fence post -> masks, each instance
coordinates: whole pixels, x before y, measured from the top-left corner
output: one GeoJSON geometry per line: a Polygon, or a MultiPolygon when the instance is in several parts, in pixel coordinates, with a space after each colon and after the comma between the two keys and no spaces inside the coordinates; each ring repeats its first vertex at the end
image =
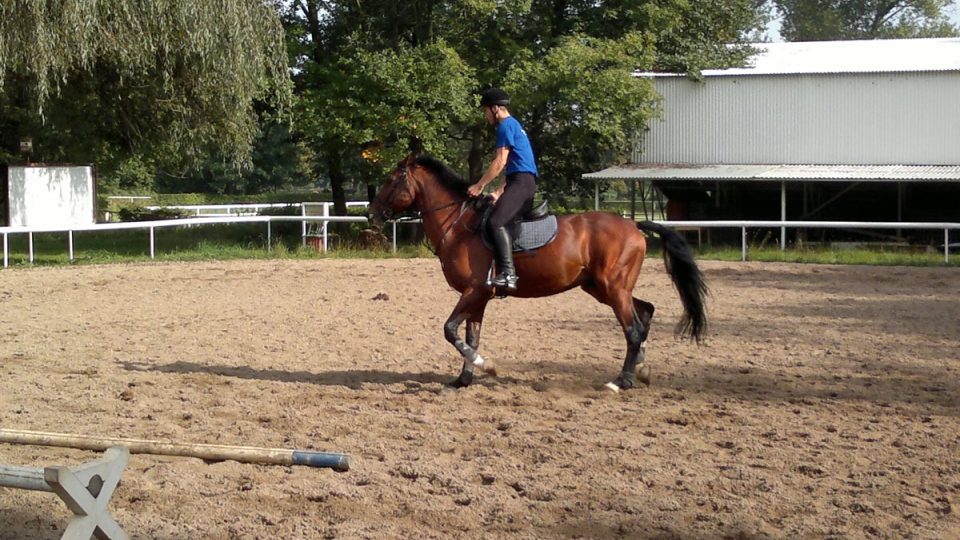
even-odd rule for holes
{"type": "Polygon", "coordinates": [[[149,246],[150,258],[153,259],[155,255],[155,241],[154,228],[152,225],[149,229],[149,246]]]}
{"type": "Polygon", "coordinates": [[[73,231],[69,229],[68,234],[68,257],[71,262],[74,260],[74,252],[73,235],[73,231]]]}
{"type": "Polygon", "coordinates": [[[34,262],[34,240],[33,233],[32,231],[28,233],[29,255],[29,262],[32,266],[34,262]]]}
{"type": "MultiPolygon", "coordinates": [[[[328,250],[328,233],[329,221],[325,220],[323,223],[323,251],[325,254],[328,250]]],[[[324,203],[323,208],[323,217],[329,217],[329,213],[330,203],[324,203]]]]}
{"type": "Polygon", "coordinates": [[[272,248],[272,239],[271,222],[268,218],[267,223],[267,251],[270,251],[272,248]]]}
{"type": "Polygon", "coordinates": [[[747,241],[746,226],[741,226],[741,261],[744,262],[747,260],[747,241]]]}
{"type": "Polygon", "coordinates": [[[397,250],[397,222],[395,219],[392,224],[393,233],[392,242],[392,251],[395,253],[397,250]]]}
{"type": "MultiPolygon", "coordinates": [[[[307,244],[306,236],[307,232],[307,222],[302,220],[301,225],[301,243],[303,248],[306,248],[307,244]]],[[[301,216],[306,216],[306,207],[301,203],[301,216]]]]}
{"type": "Polygon", "coordinates": [[[3,235],[3,251],[4,265],[5,269],[9,265],[8,260],[8,233],[4,232],[3,235]]]}

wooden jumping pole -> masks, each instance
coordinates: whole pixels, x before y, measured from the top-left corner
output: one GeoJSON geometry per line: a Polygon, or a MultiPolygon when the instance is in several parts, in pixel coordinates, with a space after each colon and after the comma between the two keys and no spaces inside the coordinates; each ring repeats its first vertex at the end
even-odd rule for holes
{"type": "Polygon", "coordinates": [[[138,439],[87,436],[47,432],[5,429],[0,428],[0,443],[63,447],[97,451],[103,451],[111,447],[125,447],[133,454],[165,455],[197,458],[212,461],[234,460],[240,462],[281,465],[299,465],[333,469],[341,472],[349,470],[351,459],[347,454],[271,448],[202,444],[187,444],[138,439]]]}

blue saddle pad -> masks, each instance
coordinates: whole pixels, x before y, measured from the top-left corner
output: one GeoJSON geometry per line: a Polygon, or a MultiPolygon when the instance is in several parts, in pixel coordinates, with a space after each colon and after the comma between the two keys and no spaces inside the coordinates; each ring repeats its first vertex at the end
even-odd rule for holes
{"type": "MultiPolygon", "coordinates": [[[[532,251],[547,245],[556,238],[558,230],[556,216],[550,215],[540,219],[509,225],[513,241],[513,251],[532,251]]],[[[486,215],[483,219],[483,230],[482,239],[487,248],[493,250],[494,248],[486,228],[486,215]]]]}
{"type": "Polygon", "coordinates": [[[555,215],[550,215],[545,218],[534,221],[527,222],[523,222],[518,226],[519,233],[515,232],[513,247],[513,251],[527,251],[537,249],[551,242],[557,236],[557,221],[555,215]]]}

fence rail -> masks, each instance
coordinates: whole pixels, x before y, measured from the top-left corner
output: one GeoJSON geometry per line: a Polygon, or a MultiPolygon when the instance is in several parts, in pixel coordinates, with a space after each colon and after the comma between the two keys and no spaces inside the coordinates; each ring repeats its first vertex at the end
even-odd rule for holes
{"type": "Polygon", "coordinates": [[[655,222],[670,227],[703,228],[741,228],[741,260],[745,261],[747,256],[747,228],[781,228],[780,246],[782,250],[786,248],[786,228],[869,229],[903,229],[926,230],[943,230],[944,234],[943,248],[944,252],[944,262],[949,264],[950,231],[960,229],[960,223],[936,222],[867,222],[845,221],[699,221],[687,220],[681,221],[659,220],[655,222]]]}
{"type": "MultiPolygon", "coordinates": [[[[3,262],[5,268],[9,266],[9,234],[28,234],[29,263],[34,263],[34,248],[33,237],[34,233],[68,232],[68,253],[70,261],[74,260],[73,232],[149,229],[149,253],[151,258],[155,258],[155,229],[160,228],[179,227],[197,225],[250,223],[267,223],[267,246],[272,245],[271,222],[366,222],[368,218],[359,216],[239,216],[237,217],[209,217],[137,222],[111,223],[80,225],[67,228],[63,227],[0,227],[0,233],[3,237],[3,262]]],[[[327,246],[326,227],[323,226],[324,246],[327,246]]]]}
{"type": "MultiPolygon", "coordinates": [[[[204,217],[157,221],[80,225],[68,228],[60,227],[0,227],[0,233],[3,237],[3,267],[9,267],[9,234],[27,234],[29,238],[29,262],[34,262],[33,233],[68,232],[68,252],[70,261],[74,259],[73,232],[144,229],[149,229],[149,251],[151,259],[155,257],[155,229],[159,228],[214,224],[257,223],[267,223],[267,246],[271,246],[271,222],[302,222],[305,231],[307,222],[320,222],[324,248],[327,246],[327,222],[366,222],[367,218],[359,216],[302,216],[204,217]]],[[[666,226],[681,228],[741,228],[741,260],[747,260],[747,230],[751,228],[781,228],[781,250],[786,248],[786,228],[876,229],[944,230],[944,262],[949,263],[950,231],[960,229],[960,223],[934,222],[865,222],[843,221],[677,221],[662,220],[655,222],[666,226]]],[[[393,222],[393,249],[397,247],[397,222],[393,222]]],[[[399,222],[420,221],[416,220],[402,220],[399,222]]]]}

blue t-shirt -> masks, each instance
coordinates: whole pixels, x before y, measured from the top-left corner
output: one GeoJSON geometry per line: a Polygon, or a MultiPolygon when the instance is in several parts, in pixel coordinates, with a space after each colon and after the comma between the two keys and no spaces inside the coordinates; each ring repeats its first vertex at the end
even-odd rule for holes
{"type": "Polygon", "coordinates": [[[505,170],[505,174],[524,172],[532,174],[536,176],[538,173],[533,153],[528,136],[518,121],[510,115],[497,125],[497,136],[496,145],[497,149],[507,147],[509,151],[505,170]]]}

